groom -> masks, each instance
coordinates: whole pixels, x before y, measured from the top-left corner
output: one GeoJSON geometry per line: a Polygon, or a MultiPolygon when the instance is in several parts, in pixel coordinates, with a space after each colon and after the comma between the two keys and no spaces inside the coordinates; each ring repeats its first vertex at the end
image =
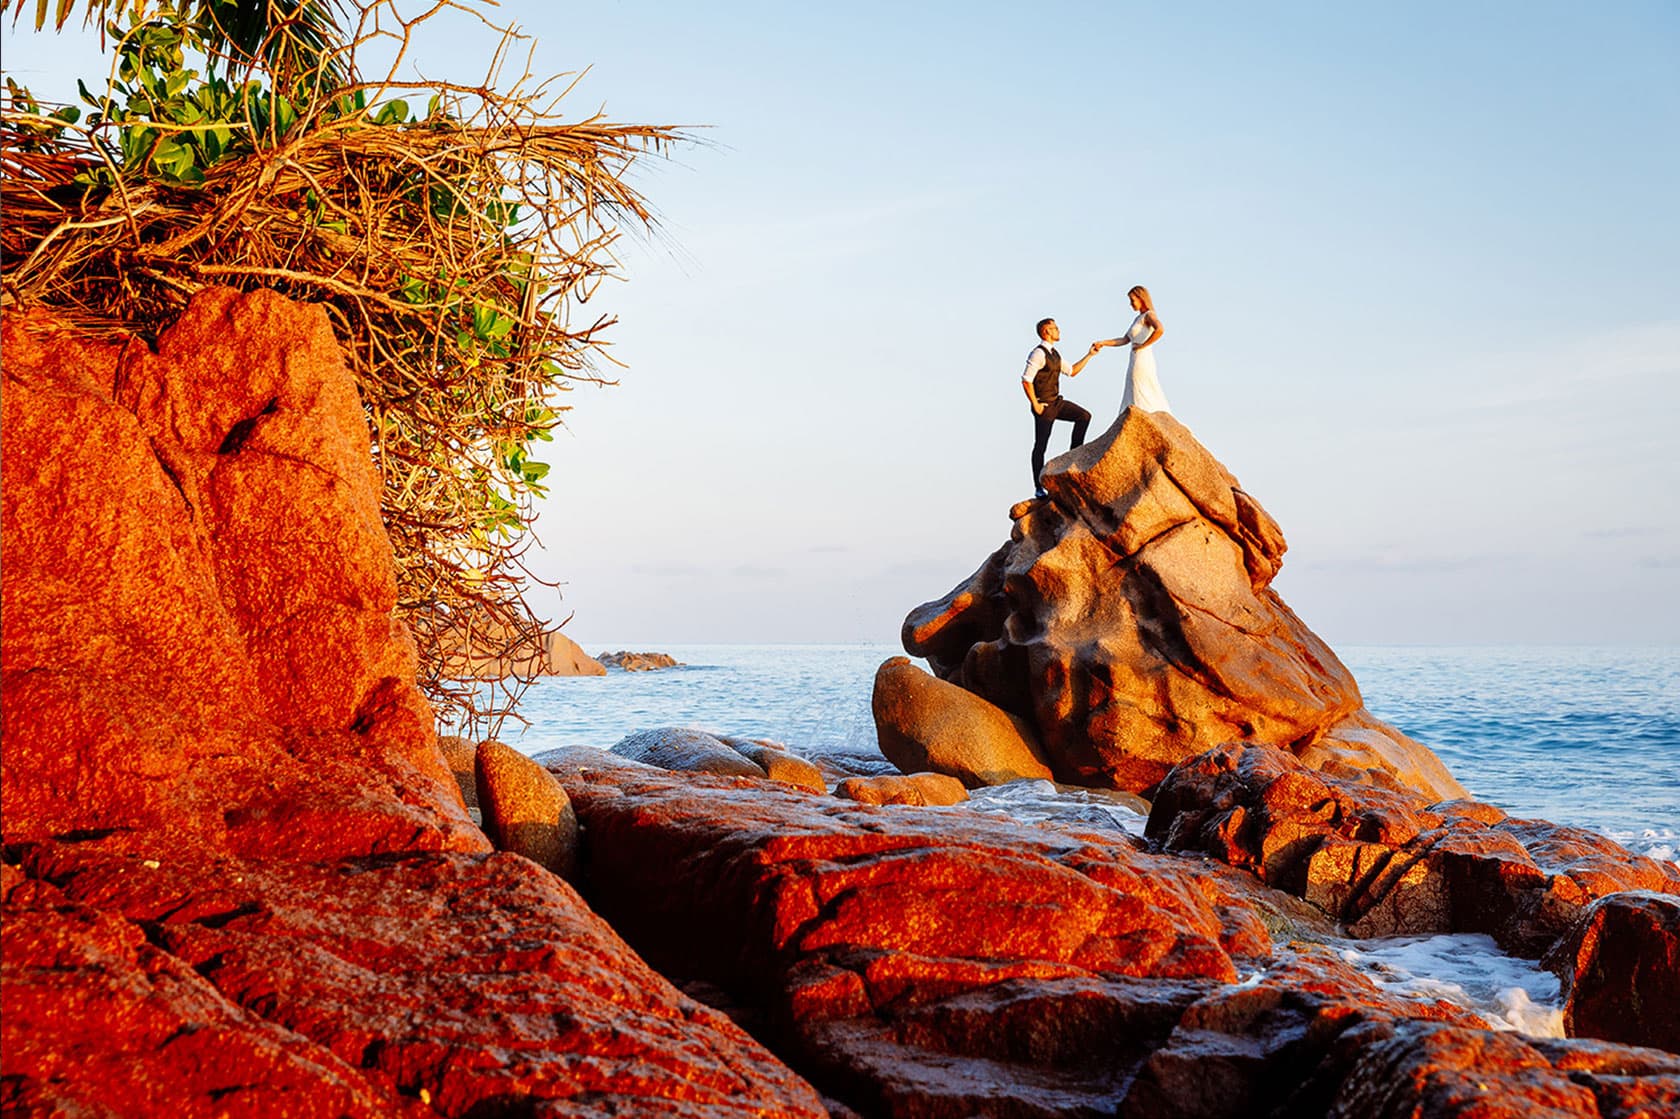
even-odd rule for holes
{"type": "MultiPolygon", "coordinates": [[[[1045,318],[1036,325],[1040,342],[1029,354],[1022,377],[1022,385],[1035,415],[1035,439],[1031,459],[1036,498],[1048,496],[1040,481],[1046,451],[1054,421],[1063,420],[1074,424],[1069,449],[1082,446],[1091,416],[1088,411],[1060,395],[1059,386],[1064,367],[1062,358],[1055,346],[1060,337],[1059,328],[1053,318],[1045,318]]],[[[1076,377],[1099,348],[1094,346],[1066,371],[1069,377],[1076,377]]]]}

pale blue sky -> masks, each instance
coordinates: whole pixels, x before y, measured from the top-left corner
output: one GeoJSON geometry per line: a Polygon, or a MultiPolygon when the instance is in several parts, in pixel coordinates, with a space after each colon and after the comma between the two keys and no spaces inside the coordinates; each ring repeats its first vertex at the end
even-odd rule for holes
{"type": "MultiPolygon", "coordinates": [[[[1330,642],[1675,642],[1680,617],[1680,119],[1680,7],[1622,1],[1593,8],[1553,3],[1018,5],[507,3],[499,11],[536,37],[539,70],[591,68],[568,103],[574,113],[706,126],[704,142],[639,175],[665,223],[661,237],[622,246],[627,278],[590,305],[619,313],[620,387],[572,393],[569,428],[548,451],[555,491],[538,520],[544,575],[564,580],[570,634],[585,643],[895,640],[904,612],[958,583],[1008,535],[1007,507],[1027,494],[1031,422],[1017,381],[1038,317],[1056,315],[1070,350],[1126,327],[1125,288],[1148,283],[1169,331],[1157,359],[1174,410],[1280,521],[1291,543],[1279,591],[1330,642]]],[[[87,68],[72,43],[6,30],[6,70],[44,90],[87,68]]],[[[1125,357],[1103,353],[1066,390],[1106,424],[1119,406],[1125,357]]],[[[419,51],[432,76],[476,77],[490,42],[462,27],[419,51]]]]}

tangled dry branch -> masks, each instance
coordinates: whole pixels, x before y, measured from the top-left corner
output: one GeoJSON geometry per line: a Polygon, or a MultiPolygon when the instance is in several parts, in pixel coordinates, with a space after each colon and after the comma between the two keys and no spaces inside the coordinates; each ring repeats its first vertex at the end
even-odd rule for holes
{"type": "Polygon", "coordinates": [[[625,228],[650,228],[649,208],[625,176],[639,158],[686,138],[672,127],[563,119],[554,89],[525,73],[509,84],[500,79],[515,38],[508,32],[485,81],[469,86],[396,80],[414,37],[430,17],[458,5],[443,1],[415,18],[401,18],[387,0],[360,8],[359,27],[342,48],[321,57],[292,121],[250,110],[242,121],[243,141],[202,168],[201,181],[174,182],[122,161],[116,121],[50,122],[44,107],[10,96],[0,119],[0,181],[5,207],[0,257],[6,306],[43,304],[88,333],[156,335],[203,286],[266,287],[325,305],[339,331],[371,422],[385,518],[397,555],[402,611],[420,646],[424,688],[457,721],[497,720],[513,706],[518,685],[490,688],[452,679],[452,652],[466,645],[527,643],[538,633],[523,601],[530,506],[545,469],[528,455],[567,410],[558,397],[578,380],[599,381],[607,314],[586,313],[591,296],[618,269],[612,246],[625,228]],[[388,76],[374,83],[356,79],[358,55],[370,50],[388,57],[388,76]],[[425,112],[410,114],[402,98],[429,96],[425,112]]]}

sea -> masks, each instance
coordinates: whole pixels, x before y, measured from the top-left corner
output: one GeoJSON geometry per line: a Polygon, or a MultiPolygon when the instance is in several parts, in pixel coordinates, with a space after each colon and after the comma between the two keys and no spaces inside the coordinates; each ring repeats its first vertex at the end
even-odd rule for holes
{"type": "MultiPolygon", "coordinates": [[[[1357,678],[1370,712],[1432,748],[1473,795],[1511,814],[1593,829],[1646,856],[1680,863],[1680,647],[1469,647],[1357,646],[1337,650],[1357,678]]],[[[682,664],[678,668],[594,677],[540,679],[529,687],[518,706],[525,725],[510,719],[495,734],[528,755],[576,744],[607,748],[637,730],[678,726],[781,742],[794,752],[860,772],[880,763],[869,702],[874,674],[881,661],[903,652],[892,645],[714,645],[660,646],[682,664]]],[[[1347,940],[1338,946],[1343,956],[1390,991],[1459,1002],[1501,1026],[1540,1036],[1562,1036],[1559,981],[1529,961],[1507,957],[1484,935],[1347,940]]],[[[1103,795],[1036,781],[977,791],[965,809],[997,812],[1026,823],[1067,820],[1089,827],[1094,817],[1140,835],[1144,818],[1103,795]]]]}

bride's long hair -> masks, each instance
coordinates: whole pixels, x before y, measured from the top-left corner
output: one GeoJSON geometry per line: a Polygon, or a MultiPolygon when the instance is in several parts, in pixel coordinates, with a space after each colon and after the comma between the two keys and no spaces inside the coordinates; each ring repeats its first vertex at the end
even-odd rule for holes
{"type": "Polygon", "coordinates": [[[1147,288],[1142,285],[1137,285],[1129,289],[1128,297],[1135,295],[1141,298],[1145,311],[1154,311],[1154,306],[1152,298],[1147,288]]]}

